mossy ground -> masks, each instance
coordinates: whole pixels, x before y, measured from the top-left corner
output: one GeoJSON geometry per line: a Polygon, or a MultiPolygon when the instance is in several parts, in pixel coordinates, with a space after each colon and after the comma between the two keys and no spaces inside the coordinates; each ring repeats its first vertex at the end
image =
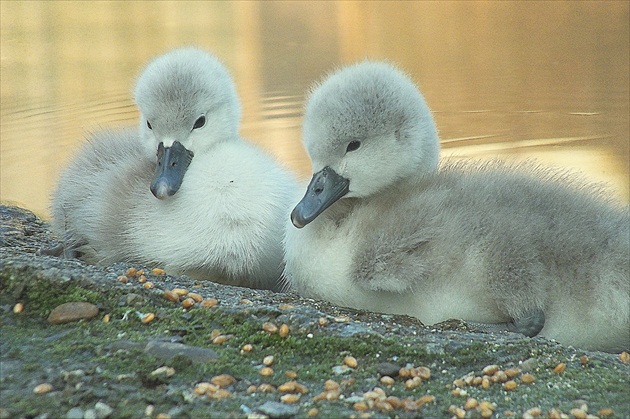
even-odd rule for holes
{"type": "Polygon", "coordinates": [[[586,366],[579,362],[580,353],[554,345],[534,345],[526,338],[506,345],[475,341],[446,346],[443,352],[428,351],[417,336],[386,337],[362,334],[346,337],[329,334],[325,326],[309,333],[298,331],[291,323],[292,332],[285,338],[262,331],[262,323],[292,309],[246,307],[226,309],[220,305],[209,309],[197,307],[185,312],[179,304],[165,300],[159,291],[135,287],[86,287],[78,281],[52,283],[34,272],[5,270],[0,274],[2,342],[1,413],[8,417],[33,417],[48,413],[50,417],[63,417],[72,407],[91,408],[100,400],[114,409],[113,418],[142,418],[148,406],[153,406],[153,416],[166,412],[175,417],[246,417],[248,409],[254,410],[268,400],[279,401],[279,392],[247,394],[246,388],[266,382],[277,386],[290,380],[284,375],[289,370],[297,372],[297,381],[308,387],[309,393],[301,397],[298,416],[304,417],[315,406],[321,417],[329,418],[358,416],[351,403],[344,400],[313,402],[312,397],[320,393],[329,378],[339,382],[353,378],[342,387],[344,397],[359,396],[379,385],[390,395],[403,398],[433,394],[437,399],[417,412],[398,410],[387,413],[371,410],[372,417],[449,417],[448,409],[450,405],[462,406],[469,396],[495,403],[497,418],[510,411],[520,417],[528,408],[539,407],[545,412],[553,408],[568,412],[584,399],[592,414],[603,408],[613,408],[617,417],[630,417],[628,377],[629,367],[606,357],[591,356],[586,366]],[[532,358],[536,361],[532,371],[536,378],[535,384],[519,386],[509,393],[496,384],[485,390],[479,387],[465,387],[466,397],[452,394],[454,380],[472,372],[479,376],[484,366],[494,363],[506,368],[532,358]],[[212,348],[219,356],[215,362],[197,364],[182,356],[163,361],[145,353],[143,349],[148,340],[175,338],[188,345],[212,348]],[[378,364],[384,361],[430,367],[433,377],[414,390],[406,390],[400,377],[390,389],[379,383],[378,364]],[[100,306],[100,315],[94,320],[54,326],[46,322],[47,314],[56,306],[67,301],[88,301],[100,306]],[[232,396],[218,401],[196,396],[191,392],[196,384],[220,374],[232,374],[238,381],[230,388],[232,396]],[[332,371],[348,354],[358,359],[358,367],[342,375],[334,375],[332,371]],[[274,354],[273,376],[263,378],[259,373],[263,357],[274,354]],[[151,372],[164,365],[172,366],[176,372],[172,377],[152,377],[151,372]],[[55,390],[45,395],[35,395],[32,388],[43,382],[50,382],[55,390]],[[210,343],[213,329],[231,337],[221,345],[210,343]],[[157,319],[147,325],[141,322],[140,313],[156,312],[157,319]],[[24,303],[24,312],[15,315],[10,309],[17,300],[24,303]],[[561,361],[568,365],[560,375],[551,371],[561,361]],[[124,349],[113,349],[112,344],[122,340],[130,344],[124,349]],[[130,293],[139,294],[130,305],[124,297],[130,293]],[[255,349],[248,353],[240,350],[246,343],[255,349]],[[103,314],[110,314],[110,322],[102,322],[103,314]]]}

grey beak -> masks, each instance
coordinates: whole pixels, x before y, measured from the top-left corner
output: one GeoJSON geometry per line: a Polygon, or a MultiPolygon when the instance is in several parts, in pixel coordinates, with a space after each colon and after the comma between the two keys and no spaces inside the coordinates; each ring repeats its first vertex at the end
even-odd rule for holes
{"type": "Polygon", "coordinates": [[[169,147],[165,147],[161,141],[157,152],[157,164],[153,179],[151,184],[150,189],[154,196],[159,199],[165,199],[175,194],[179,190],[185,174],[194,156],[194,154],[183,146],[180,142],[176,141],[169,147]]]}
{"type": "Polygon", "coordinates": [[[306,194],[293,210],[291,214],[291,220],[294,226],[298,228],[302,228],[312,221],[332,204],[348,193],[349,189],[349,180],[341,176],[327,166],[320,171],[314,174],[307,188],[306,194]]]}

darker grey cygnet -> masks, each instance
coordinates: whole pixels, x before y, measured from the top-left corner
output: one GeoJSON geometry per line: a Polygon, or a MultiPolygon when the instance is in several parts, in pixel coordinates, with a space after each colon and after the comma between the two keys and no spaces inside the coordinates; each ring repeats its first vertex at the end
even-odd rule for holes
{"type": "Polygon", "coordinates": [[[342,306],[415,316],[428,325],[457,317],[488,331],[515,331],[530,336],[539,335],[581,348],[614,352],[630,349],[630,221],[628,208],[614,202],[605,193],[571,174],[551,170],[532,163],[512,165],[495,162],[438,163],[439,141],[432,115],[420,91],[404,73],[387,63],[365,61],[334,72],[313,90],[307,102],[302,139],[312,161],[313,180],[293,210],[285,244],[286,276],[291,286],[304,296],[323,299],[342,306]]]}

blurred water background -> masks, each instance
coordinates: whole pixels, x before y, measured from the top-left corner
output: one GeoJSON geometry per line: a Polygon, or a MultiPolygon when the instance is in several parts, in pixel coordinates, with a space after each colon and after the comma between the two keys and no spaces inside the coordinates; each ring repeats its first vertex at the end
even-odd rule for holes
{"type": "Polygon", "coordinates": [[[97,2],[1,1],[0,8],[1,29],[0,201],[22,205],[47,219],[49,200],[59,173],[89,133],[104,127],[134,125],[138,114],[130,96],[135,79],[148,59],[178,46],[196,45],[215,53],[233,73],[243,105],[242,135],[269,151],[305,180],[310,174],[310,162],[300,142],[303,101],[308,88],[333,68],[367,58],[389,60],[407,71],[419,85],[435,115],[442,142],[442,157],[515,160],[536,159],[547,165],[577,170],[590,180],[606,182],[620,202],[629,202],[630,115],[630,56],[629,1],[555,1],[551,2],[441,1],[323,1],[224,2],[180,1],[101,1],[97,2]]]}

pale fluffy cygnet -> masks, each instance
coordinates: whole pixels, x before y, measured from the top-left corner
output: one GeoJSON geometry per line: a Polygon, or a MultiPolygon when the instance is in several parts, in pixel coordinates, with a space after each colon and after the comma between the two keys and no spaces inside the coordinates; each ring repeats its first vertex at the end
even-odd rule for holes
{"type": "Polygon", "coordinates": [[[623,208],[573,176],[530,165],[509,166],[498,163],[444,163],[438,168],[438,136],[430,111],[413,82],[393,66],[377,62],[362,62],[334,73],[314,89],[307,102],[303,131],[304,143],[312,162],[314,175],[303,198],[293,210],[286,238],[286,274],[289,284],[304,296],[327,300],[338,305],[381,312],[413,315],[428,325],[456,317],[491,331],[511,330],[531,336],[538,335],[586,349],[620,351],[630,348],[630,224],[628,207],[623,208]]]}
{"type": "Polygon", "coordinates": [[[262,151],[239,137],[240,105],[232,79],[226,69],[214,56],[195,48],[183,48],[171,51],[151,61],[139,77],[135,90],[135,98],[141,113],[138,129],[100,132],[92,136],[61,175],[52,205],[54,230],[63,238],[66,255],[76,255],[91,263],[109,264],[120,261],[162,267],[170,274],[187,274],[199,279],[259,288],[277,289],[282,271],[283,239],[286,215],[297,187],[294,177],[262,151]]]}

